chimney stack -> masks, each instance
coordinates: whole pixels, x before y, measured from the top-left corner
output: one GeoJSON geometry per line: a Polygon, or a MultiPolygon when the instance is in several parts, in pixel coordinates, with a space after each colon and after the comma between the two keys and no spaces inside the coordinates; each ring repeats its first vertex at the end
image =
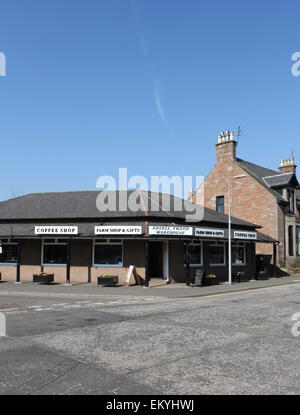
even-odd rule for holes
{"type": "Polygon", "coordinates": [[[232,162],[236,160],[236,152],[237,142],[235,139],[235,135],[233,131],[227,131],[219,134],[218,139],[218,143],[216,144],[217,162],[217,163],[224,162],[232,162]]]}
{"type": "Polygon", "coordinates": [[[290,158],[281,160],[281,164],[279,168],[279,171],[284,174],[285,173],[291,173],[296,174],[296,172],[297,166],[296,166],[294,157],[290,158]]]}

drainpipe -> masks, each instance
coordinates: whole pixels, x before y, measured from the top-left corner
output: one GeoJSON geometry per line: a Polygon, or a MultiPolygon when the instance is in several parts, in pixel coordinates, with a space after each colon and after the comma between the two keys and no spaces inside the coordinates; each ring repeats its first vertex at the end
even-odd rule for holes
{"type": "Polygon", "coordinates": [[[66,284],[70,285],[70,240],[69,238],[67,245],[67,261],[66,278],[66,284]]]}
{"type": "Polygon", "coordinates": [[[190,261],[189,246],[189,242],[186,242],[185,245],[185,256],[186,274],[186,286],[190,286],[190,261]]]}
{"type": "Polygon", "coordinates": [[[17,250],[18,258],[16,272],[16,282],[19,283],[20,283],[20,268],[21,252],[21,246],[20,241],[18,241],[17,250]]]}
{"type": "Polygon", "coordinates": [[[277,246],[279,246],[279,243],[278,242],[273,244],[273,277],[276,277],[277,263],[277,246]]]}
{"type": "Polygon", "coordinates": [[[144,285],[147,289],[149,286],[149,240],[146,240],[145,243],[145,281],[144,285]]]}

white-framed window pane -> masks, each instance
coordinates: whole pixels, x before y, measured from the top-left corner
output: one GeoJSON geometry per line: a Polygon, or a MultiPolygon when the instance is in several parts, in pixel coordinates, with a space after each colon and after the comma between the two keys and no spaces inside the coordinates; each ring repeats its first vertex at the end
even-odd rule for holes
{"type": "Polygon", "coordinates": [[[211,244],[209,247],[209,261],[210,265],[224,265],[225,263],[225,252],[224,245],[222,244],[217,245],[211,244]]]}
{"type": "Polygon", "coordinates": [[[191,244],[189,247],[190,265],[201,265],[202,263],[202,252],[201,245],[199,244],[194,244],[196,245],[191,244]]]}
{"type": "Polygon", "coordinates": [[[101,244],[99,245],[95,245],[94,248],[94,263],[97,265],[110,265],[114,266],[121,265],[123,261],[123,248],[122,244],[101,244]]]}
{"type": "Polygon", "coordinates": [[[63,265],[67,264],[67,245],[54,245],[56,244],[46,245],[46,243],[43,247],[43,263],[49,265],[63,265]]]}
{"type": "Polygon", "coordinates": [[[17,245],[7,244],[5,244],[1,246],[2,253],[0,253],[0,263],[5,264],[14,264],[18,262],[18,249],[17,245]]]}
{"type": "Polygon", "coordinates": [[[243,244],[232,245],[232,264],[239,265],[243,265],[245,262],[245,245],[243,244]]]}

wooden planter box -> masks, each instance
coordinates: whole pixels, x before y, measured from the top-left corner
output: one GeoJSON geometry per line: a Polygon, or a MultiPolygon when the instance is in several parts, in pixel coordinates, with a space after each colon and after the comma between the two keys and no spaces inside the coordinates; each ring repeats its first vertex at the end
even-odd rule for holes
{"type": "Polygon", "coordinates": [[[233,277],[233,281],[237,283],[249,282],[249,277],[246,275],[244,275],[240,276],[236,275],[233,277]]]}
{"type": "Polygon", "coordinates": [[[267,274],[257,274],[256,279],[256,280],[261,281],[267,280],[271,277],[267,274]]]}
{"type": "Polygon", "coordinates": [[[116,287],[114,286],[118,285],[118,276],[106,277],[101,276],[97,277],[98,284],[99,286],[108,287],[116,287]]]}
{"type": "Polygon", "coordinates": [[[46,284],[50,284],[54,282],[54,274],[49,274],[41,276],[42,275],[35,274],[37,275],[33,275],[33,283],[46,284]]]}
{"type": "Polygon", "coordinates": [[[216,279],[210,279],[206,278],[204,282],[204,285],[207,286],[219,285],[219,281],[216,279]]]}

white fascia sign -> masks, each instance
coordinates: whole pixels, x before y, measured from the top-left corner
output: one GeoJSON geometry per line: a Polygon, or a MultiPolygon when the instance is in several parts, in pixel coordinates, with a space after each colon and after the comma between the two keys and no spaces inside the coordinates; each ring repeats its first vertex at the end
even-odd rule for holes
{"type": "Polygon", "coordinates": [[[78,226],[70,226],[64,225],[66,226],[35,226],[35,235],[78,235],[78,226]]]}
{"type": "Polygon", "coordinates": [[[157,225],[159,226],[149,226],[149,235],[153,235],[172,236],[193,236],[193,229],[192,227],[172,226],[163,226],[157,225]]]}
{"type": "Polygon", "coordinates": [[[95,229],[95,235],[141,235],[142,233],[142,226],[96,226],[95,229]]]}
{"type": "Polygon", "coordinates": [[[202,228],[201,228],[195,228],[195,235],[196,237],[213,238],[223,238],[225,237],[225,233],[223,229],[202,228]]]}
{"type": "Polygon", "coordinates": [[[257,240],[257,234],[256,232],[238,231],[234,231],[234,239],[252,240],[257,240]]]}

